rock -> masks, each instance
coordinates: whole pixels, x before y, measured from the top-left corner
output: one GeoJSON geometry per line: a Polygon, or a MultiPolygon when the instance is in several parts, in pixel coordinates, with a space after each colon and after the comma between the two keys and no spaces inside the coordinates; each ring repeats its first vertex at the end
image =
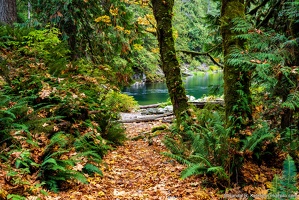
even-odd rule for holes
{"type": "Polygon", "coordinates": [[[195,101],[197,99],[195,97],[190,95],[186,95],[188,99],[188,101],[195,101]]]}
{"type": "Polygon", "coordinates": [[[173,106],[169,105],[169,106],[164,107],[164,111],[167,112],[173,112],[173,106]]]}

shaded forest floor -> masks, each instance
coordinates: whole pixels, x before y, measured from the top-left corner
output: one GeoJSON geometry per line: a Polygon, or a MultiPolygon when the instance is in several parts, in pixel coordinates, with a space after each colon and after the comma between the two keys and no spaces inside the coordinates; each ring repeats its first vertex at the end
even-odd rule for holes
{"type": "MultiPolygon", "coordinates": [[[[75,181],[67,183],[62,191],[56,194],[48,191],[48,196],[39,195],[41,199],[52,200],[65,200],[69,199],[88,200],[116,200],[120,199],[161,200],[188,200],[239,199],[248,199],[248,194],[259,195],[260,198],[252,198],[255,199],[265,199],[270,187],[274,174],[279,174],[282,170],[266,167],[264,164],[259,166],[250,162],[245,162],[242,173],[245,178],[246,186],[240,187],[236,186],[225,191],[219,191],[215,185],[207,184],[207,179],[204,177],[195,177],[193,176],[183,180],[180,177],[180,173],[186,167],[163,155],[160,153],[168,151],[162,142],[165,135],[170,133],[168,129],[156,131],[152,133],[151,129],[162,125],[171,126],[169,124],[156,121],[152,122],[128,123],[124,125],[126,129],[126,134],[128,139],[123,146],[119,146],[107,154],[103,159],[101,167],[104,176],[88,177],[88,184],[83,184],[75,181]],[[223,192],[231,196],[224,197],[223,192]]],[[[26,199],[36,200],[38,196],[33,196],[26,199]]],[[[0,182],[0,186],[5,184],[3,178],[0,182]]]]}
{"type": "Polygon", "coordinates": [[[89,184],[84,185],[73,183],[73,189],[57,194],[53,194],[46,199],[158,199],[160,200],[165,199],[169,200],[182,199],[218,199],[215,190],[204,189],[200,189],[201,182],[198,178],[192,177],[185,180],[179,179],[181,170],[185,167],[160,154],[164,151],[168,151],[162,143],[162,139],[167,132],[164,131],[160,132],[155,136],[148,140],[146,137],[135,140],[131,139],[150,133],[152,128],[162,124],[161,122],[148,122],[146,123],[135,123],[125,124],[127,136],[129,139],[124,145],[117,148],[106,155],[103,160],[102,170],[104,175],[103,177],[98,176],[89,179],[89,184]]]}

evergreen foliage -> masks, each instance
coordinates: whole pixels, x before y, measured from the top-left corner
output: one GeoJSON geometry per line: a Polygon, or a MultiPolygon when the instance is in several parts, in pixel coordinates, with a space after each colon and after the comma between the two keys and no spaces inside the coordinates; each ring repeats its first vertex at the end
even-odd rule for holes
{"type": "Polygon", "coordinates": [[[165,137],[164,143],[170,151],[163,154],[183,164],[188,165],[181,175],[183,179],[193,175],[207,174],[214,175],[218,178],[218,183],[223,186],[227,186],[237,177],[233,177],[235,170],[239,170],[241,161],[250,158],[253,154],[257,160],[262,159],[263,155],[269,153],[261,151],[263,150],[265,141],[271,141],[274,137],[273,131],[271,131],[267,124],[257,125],[250,134],[241,132],[240,137],[232,136],[233,126],[227,128],[223,123],[223,119],[224,117],[221,111],[210,110],[205,108],[188,117],[187,117],[185,122],[178,128],[173,127],[172,136],[165,137]]]}
{"type": "Polygon", "coordinates": [[[296,193],[298,190],[296,186],[297,183],[296,178],[297,175],[296,170],[297,172],[296,167],[294,161],[291,156],[288,155],[284,162],[283,163],[283,173],[281,177],[275,176],[272,182],[272,186],[269,195],[268,194],[269,199],[275,199],[273,200],[280,199],[289,199],[291,200],[296,199],[296,193]]]}
{"type": "MultiPolygon", "coordinates": [[[[83,183],[88,183],[84,173],[91,175],[98,174],[102,175],[99,165],[103,156],[114,146],[121,144],[126,139],[123,133],[123,129],[116,121],[119,112],[127,108],[112,105],[116,108],[111,111],[111,90],[113,86],[105,77],[102,71],[94,67],[92,63],[82,59],[75,62],[69,62],[69,50],[66,44],[59,39],[59,30],[54,28],[35,30],[24,28],[17,28],[1,27],[1,57],[5,62],[0,63],[2,71],[9,68],[6,74],[2,73],[3,81],[1,85],[0,112],[0,134],[0,142],[1,146],[0,155],[1,162],[5,163],[8,180],[11,184],[20,186],[34,183],[37,188],[43,185],[53,191],[58,192],[70,179],[79,181],[83,183]],[[34,180],[27,180],[28,175],[33,176],[34,180]],[[15,30],[19,35],[15,37],[15,30]]],[[[127,98],[118,94],[115,89],[114,94],[118,99],[127,98]]],[[[134,106],[134,101],[128,97],[126,102],[134,106]]],[[[25,190],[22,195],[31,193],[33,191],[25,190]]]]}

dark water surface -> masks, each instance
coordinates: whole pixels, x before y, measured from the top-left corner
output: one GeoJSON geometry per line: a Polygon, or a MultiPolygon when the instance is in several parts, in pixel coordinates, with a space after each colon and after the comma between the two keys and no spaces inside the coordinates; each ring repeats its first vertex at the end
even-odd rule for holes
{"type": "MultiPolygon", "coordinates": [[[[137,102],[141,105],[145,105],[159,103],[167,101],[169,97],[167,88],[165,82],[161,82],[157,83],[152,83],[136,84],[129,87],[124,88],[123,93],[127,94],[134,97],[137,102]]],[[[222,85],[223,81],[223,72],[217,73],[202,73],[191,76],[184,78],[184,83],[187,95],[193,96],[197,99],[203,97],[203,95],[208,95],[211,88],[211,86],[222,85]]]]}

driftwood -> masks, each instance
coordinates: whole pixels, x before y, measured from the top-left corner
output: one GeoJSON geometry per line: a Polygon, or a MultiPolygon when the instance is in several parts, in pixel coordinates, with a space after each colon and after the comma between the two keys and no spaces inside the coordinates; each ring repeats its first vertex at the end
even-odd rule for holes
{"type": "Polygon", "coordinates": [[[150,104],[152,105],[147,105],[139,106],[140,109],[145,109],[152,108],[156,108],[160,106],[160,104],[150,104]]]}
{"type": "MultiPolygon", "coordinates": [[[[136,123],[140,122],[144,122],[155,121],[160,120],[164,122],[171,122],[174,116],[173,112],[168,112],[164,114],[151,115],[142,117],[139,117],[130,119],[118,120],[118,122],[123,123],[132,123],[136,122],[136,123]]],[[[224,106],[224,101],[222,100],[215,100],[217,101],[199,102],[189,102],[189,103],[194,105],[199,108],[203,108],[207,103],[224,106]]],[[[140,109],[155,108],[159,107],[160,104],[151,104],[153,105],[140,106],[140,109]]]]}
{"type": "Polygon", "coordinates": [[[142,122],[147,122],[151,121],[162,120],[162,121],[164,120],[160,118],[162,118],[170,116],[171,116],[174,114],[171,112],[168,113],[156,115],[152,115],[144,117],[135,118],[133,119],[120,120],[117,122],[123,123],[127,123],[142,122]]]}
{"type": "MultiPolygon", "coordinates": [[[[203,108],[207,103],[212,104],[224,105],[224,101],[222,100],[217,100],[213,101],[208,101],[192,102],[187,102],[199,108],[203,108]]],[[[156,108],[160,106],[160,104],[153,104],[149,105],[139,106],[140,110],[141,109],[156,108]]]]}

